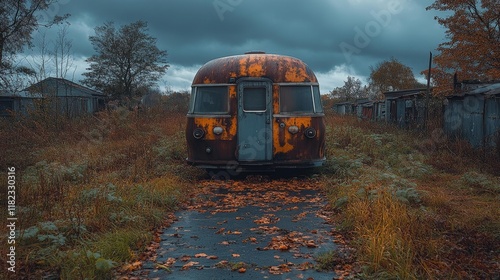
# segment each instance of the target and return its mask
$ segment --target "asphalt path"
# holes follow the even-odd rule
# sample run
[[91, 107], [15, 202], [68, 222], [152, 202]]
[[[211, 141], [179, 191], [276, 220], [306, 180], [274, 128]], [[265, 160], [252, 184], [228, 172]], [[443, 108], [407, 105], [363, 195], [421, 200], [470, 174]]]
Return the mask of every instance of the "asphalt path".
[[314, 179], [272, 179], [257, 176], [238, 181], [202, 181], [199, 186], [201, 191], [184, 210], [175, 213], [175, 221], [161, 233], [158, 247], [152, 259], [143, 265], [140, 275], [148, 279], [242, 279], [336, 279], [341, 278], [339, 274], [333, 271], [318, 270], [317, 258], [338, 250], [334, 227], [329, 221], [329, 213], [326, 209], [326, 198]]

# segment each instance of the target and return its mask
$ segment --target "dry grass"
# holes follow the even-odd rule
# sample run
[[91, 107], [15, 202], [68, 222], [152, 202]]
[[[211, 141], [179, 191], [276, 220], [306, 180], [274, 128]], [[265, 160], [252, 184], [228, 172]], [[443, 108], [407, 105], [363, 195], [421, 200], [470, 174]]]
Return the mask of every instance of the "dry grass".
[[[184, 126], [185, 115], [158, 111], [137, 113], [121, 109], [79, 119], [47, 118], [42, 121], [38, 119], [3, 120], [1, 124], [0, 147], [4, 154], [0, 160], [1, 170], [6, 170], [7, 166], [15, 166], [17, 171], [17, 201], [18, 233], [16, 242], [17, 276], [21, 278], [38, 278], [49, 275], [66, 279], [74, 277], [93, 279], [108, 279], [112, 269], [121, 262], [139, 258], [152, 236], [150, 231], [162, 226], [165, 216], [193, 192], [192, 180], [202, 175], [199, 170], [185, 166]], [[2, 266], [6, 266], [6, 246], [0, 249]], [[2, 238], [2, 244], [8, 242]]]
[[342, 226], [343, 231], [352, 237], [351, 245], [357, 249], [357, 262], [364, 278], [405, 279], [485, 279], [500, 277], [500, 200], [500, 180], [495, 172], [499, 161], [493, 157], [485, 157], [461, 142], [441, 142], [430, 152], [422, 153], [419, 139], [426, 139], [426, 134], [414, 134], [380, 124], [359, 121], [350, 117], [330, 116], [327, 120], [329, 131], [328, 155], [329, 159], [324, 170], [324, 182], [332, 203], [338, 214], [336, 218]]
[[[195, 191], [191, 183], [203, 173], [185, 166], [184, 125], [186, 116], [158, 110], [139, 114], [124, 109], [76, 120], [48, 117], [10, 122], [2, 121], [0, 139], [0, 165], [3, 171], [10, 165], [17, 168], [17, 214], [19, 218], [17, 244], [18, 277], [36, 278], [53, 273], [54, 277], [68, 278], [108, 279], [113, 267], [126, 260], [138, 259], [151, 238], [150, 230], [162, 226], [165, 215]], [[486, 279], [500, 277], [500, 200], [499, 161], [495, 154], [479, 153], [460, 142], [439, 142], [430, 150], [423, 151], [419, 141], [428, 137], [424, 134], [417, 135], [382, 124], [362, 121], [349, 117], [328, 116], [327, 162], [323, 170], [323, 183], [345, 233], [352, 238], [351, 245], [357, 248], [357, 259], [363, 278], [408, 279]], [[2, 269], [6, 269], [6, 250], [4, 245], [0, 250]], [[0, 242], [6, 244], [4, 228]], [[6, 197], [0, 196], [4, 206]]]
[[383, 269], [394, 272], [403, 279], [408, 279], [413, 274], [412, 267], [412, 261], [414, 257], [414, 251], [410, 236], [409, 227], [412, 223], [412, 217], [407, 214], [406, 206], [392, 198], [391, 194], [386, 191], [382, 191], [373, 199], [361, 199], [354, 201], [348, 205], [345, 211], [347, 218], [353, 220], [353, 230], [359, 235], [362, 250], [358, 251], [360, 255], [366, 256], [365, 262], [370, 265], [369, 269], [373, 272], [376, 273]]

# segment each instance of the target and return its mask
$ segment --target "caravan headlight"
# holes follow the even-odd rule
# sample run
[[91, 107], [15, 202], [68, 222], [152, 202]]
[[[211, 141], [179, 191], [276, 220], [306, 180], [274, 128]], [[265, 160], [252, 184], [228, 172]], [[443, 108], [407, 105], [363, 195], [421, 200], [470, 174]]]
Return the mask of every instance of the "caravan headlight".
[[215, 135], [219, 135], [223, 133], [223, 128], [218, 126], [217, 126], [213, 128], [213, 132]]
[[308, 138], [312, 139], [313, 138], [316, 136], [316, 130], [314, 128], [310, 127], [308, 128], [304, 131], [304, 135]]
[[288, 131], [292, 134], [296, 134], [299, 130], [300, 129], [296, 126], [290, 126], [288, 129]]
[[196, 139], [201, 139], [204, 135], [205, 134], [204, 130], [203, 130], [200, 128], [196, 128], [193, 132], [193, 137]]

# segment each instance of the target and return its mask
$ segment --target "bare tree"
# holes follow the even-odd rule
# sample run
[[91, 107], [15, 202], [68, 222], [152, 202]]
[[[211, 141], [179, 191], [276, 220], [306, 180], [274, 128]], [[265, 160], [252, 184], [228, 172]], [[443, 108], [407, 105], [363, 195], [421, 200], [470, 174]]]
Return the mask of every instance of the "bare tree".
[[66, 78], [68, 71], [73, 68], [74, 61], [73, 56], [71, 52], [72, 46], [72, 41], [67, 38], [67, 31], [68, 25], [64, 25], [58, 32], [58, 35], [54, 43], [54, 51], [53, 56], [54, 60], [55, 72], [56, 77], [61, 78]]
[[49, 49], [46, 33], [42, 33], [41, 38], [35, 45], [35, 52], [26, 58], [26, 61], [34, 73], [29, 79], [32, 84], [50, 77], [65, 78], [69, 70], [74, 69], [73, 65], [74, 61], [71, 51], [72, 45], [71, 41], [67, 37], [67, 26], [64, 26], [59, 29], [56, 40], [52, 40], [52, 49]]
[[48, 49], [46, 38], [46, 33], [43, 33], [39, 42], [35, 43], [38, 52], [25, 58], [33, 72], [31, 76], [30, 82], [35, 83], [45, 79], [50, 76], [51, 71], [50, 67], [52, 59], [52, 57]]

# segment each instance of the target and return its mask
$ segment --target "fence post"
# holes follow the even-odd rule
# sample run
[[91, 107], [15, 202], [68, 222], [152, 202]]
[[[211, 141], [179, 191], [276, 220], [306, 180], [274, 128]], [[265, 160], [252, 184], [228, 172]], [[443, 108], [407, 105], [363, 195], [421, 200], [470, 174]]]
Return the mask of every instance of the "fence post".
[[424, 113], [424, 128], [427, 129], [428, 119], [430, 100], [430, 80], [431, 76], [432, 56], [432, 52], [430, 52], [429, 60], [429, 64], [427, 78], [427, 82], [426, 99]]

